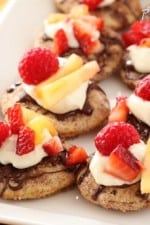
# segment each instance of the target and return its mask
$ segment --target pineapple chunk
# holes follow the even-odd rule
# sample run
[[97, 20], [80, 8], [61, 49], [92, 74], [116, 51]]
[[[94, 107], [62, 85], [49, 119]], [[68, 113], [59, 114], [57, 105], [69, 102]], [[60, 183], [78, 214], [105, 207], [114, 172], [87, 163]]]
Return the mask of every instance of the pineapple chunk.
[[37, 116], [30, 121], [28, 122], [27, 126], [33, 130], [34, 130], [35, 134], [35, 144], [37, 145], [41, 143], [45, 138], [44, 132], [43, 132], [46, 128], [52, 136], [56, 136], [57, 134], [57, 132], [55, 128], [51, 119], [46, 117], [42, 115], [38, 115], [40, 116]]
[[77, 5], [73, 7], [72, 8], [70, 12], [70, 17], [73, 18], [77, 19], [83, 16], [85, 16], [89, 14], [88, 6], [84, 4], [79, 4], [81, 5]]
[[144, 162], [144, 168], [142, 172], [141, 181], [141, 191], [143, 194], [146, 193], [150, 193], [150, 138], [147, 144], [147, 148], [145, 157]]
[[47, 20], [49, 24], [56, 23], [64, 20], [65, 18], [66, 20], [67, 14], [59, 13], [54, 13], [50, 15]]
[[79, 56], [75, 54], [72, 54], [72, 55], [68, 57], [66, 62], [55, 74], [45, 81], [42, 82], [38, 85], [36, 85], [35, 90], [35, 92], [39, 90], [45, 85], [56, 80], [60, 79], [60, 78], [69, 74], [80, 68], [83, 64], [83, 59]]
[[34, 118], [39, 115], [39, 114], [32, 110], [28, 109], [23, 106], [21, 106], [22, 110], [24, 123], [26, 124]]
[[52, 106], [53, 106], [62, 99], [70, 93], [79, 88], [82, 83], [92, 78], [100, 70], [98, 65], [96, 61], [92, 61], [85, 64], [79, 69], [75, 71], [67, 76], [63, 77], [60, 79], [56, 80], [56, 81], [44, 86], [39, 90], [38, 91], [37, 95], [40, 100], [45, 108], [50, 110]]

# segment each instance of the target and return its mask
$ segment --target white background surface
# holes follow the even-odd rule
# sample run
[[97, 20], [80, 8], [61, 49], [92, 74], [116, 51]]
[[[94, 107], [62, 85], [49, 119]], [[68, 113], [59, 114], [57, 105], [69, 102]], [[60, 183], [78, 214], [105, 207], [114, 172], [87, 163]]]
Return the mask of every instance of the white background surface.
[[[78, 191], [75, 188], [74, 190], [70, 190], [45, 199], [28, 201], [0, 201], [0, 222], [9, 222], [17, 224], [44, 224], [59, 225], [57, 224], [66, 225], [72, 225], [76, 224], [79, 225], [83, 224], [90, 225], [105, 225], [104, 222], [123, 225], [132, 224], [141, 225], [142, 223], [146, 225], [150, 223], [150, 212], [148, 208], [137, 212], [122, 214], [123, 213], [103, 209], [89, 203], [81, 197]], [[26, 50], [33, 46], [34, 39], [41, 29], [42, 27], [43, 19], [51, 12], [55, 10], [51, 0], [12, 0], [10, 5], [6, 10], [7, 16], [3, 16], [0, 21], [0, 94], [14, 81], [18, 79], [17, 65], [20, 58], [24, 52]], [[101, 85], [106, 92], [111, 102], [118, 95], [122, 93], [127, 95], [131, 92], [115, 77], [111, 77], [107, 81], [103, 81]], [[90, 152], [94, 151], [94, 147], [92, 142], [95, 132], [70, 141], [72, 143], [76, 143], [82, 145]], [[147, 4], [150, 3], [150, 0], [142, 1]]]

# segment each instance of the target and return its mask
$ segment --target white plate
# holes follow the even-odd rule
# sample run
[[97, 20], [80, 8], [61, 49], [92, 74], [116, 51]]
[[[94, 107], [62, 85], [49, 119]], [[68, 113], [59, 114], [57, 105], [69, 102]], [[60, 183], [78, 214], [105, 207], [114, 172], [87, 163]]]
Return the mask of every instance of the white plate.
[[[89, 203], [81, 197], [78, 191], [76, 189], [70, 190], [45, 199], [28, 201], [5, 201], [1, 200], [0, 205], [0, 222], [19, 224], [19, 225], [24, 224], [28, 225], [31, 224], [37, 225], [48, 224], [52, 224], [56, 225], [60, 224], [65, 225], [75, 224], [82, 225], [83, 223], [87, 225], [106, 225], [111, 223], [124, 225], [131, 224], [141, 225], [144, 221], [144, 225], [149, 224], [150, 218], [150, 214], [148, 209], [142, 210], [138, 212], [123, 214], [121, 213], [103, 209]], [[50, 11], [54, 11], [54, 7], [51, 0], [11, 0], [11, 1], [0, 20], [0, 90], [0, 94], [15, 80], [17, 80], [18, 73], [17, 68], [18, 61], [24, 52], [32, 46], [35, 38], [42, 26], [43, 19], [46, 18]], [[119, 79], [113, 77], [105, 81], [102, 82], [102, 86], [108, 95], [111, 102], [115, 97], [121, 93], [127, 95], [131, 92], [121, 83]], [[91, 153], [94, 149], [92, 141], [93, 139], [94, 133], [92, 133], [73, 140], [72, 143], [77, 143], [84, 146]], [[145, 4], [150, 3], [150, 0], [142, 1]]]

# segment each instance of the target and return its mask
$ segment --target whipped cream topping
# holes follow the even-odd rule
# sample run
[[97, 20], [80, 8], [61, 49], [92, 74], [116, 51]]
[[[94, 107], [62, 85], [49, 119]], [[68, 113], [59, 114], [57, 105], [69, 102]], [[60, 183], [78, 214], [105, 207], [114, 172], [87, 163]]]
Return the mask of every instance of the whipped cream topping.
[[[94, 178], [96, 183], [100, 185], [111, 186], [115, 186], [113, 185], [120, 186], [125, 184], [129, 184], [137, 182], [140, 178], [140, 176], [139, 176], [134, 180], [132, 182], [128, 182], [118, 178], [109, 174], [104, 172], [104, 169], [107, 163], [108, 163], [109, 157], [107, 156], [103, 156], [100, 152], [96, 150], [95, 154], [92, 159], [90, 163], [90, 171]], [[141, 141], [140, 143], [130, 146], [128, 150], [141, 162], [143, 161], [146, 151], [146, 145]]]
[[52, 39], [54, 39], [54, 37], [56, 33], [59, 29], [63, 29], [64, 30], [67, 37], [68, 43], [68, 45], [72, 48], [78, 48], [79, 46], [79, 44], [75, 37], [73, 30], [73, 20], [71, 19], [66, 19], [66, 20], [58, 22], [58, 23], [49, 24], [47, 19], [44, 23], [45, 34]]
[[[82, 109], [86, 100], [87, 92], [89, 81], [85, 81], [87, 82], [82, 83], [80, 87], [71, 93], [61, 100], [51, 108], [50, 109], [46, 109], [54, 113], [61, 114], [62, 114], [78, 109]], [[38, 104], [44, 108], [44, 105], [42, 101], [35, 96], [34, 92], [35, 86], [33, 85], [28, 85], [24, 83], [23, 82], [23, 87], [26, 93], [34, 99], [37, 103]]]
[[132, 95], [128, 97], [127, 102], [127, 106], [128, 104], [129, 109], [135, 116], [136, 117], [145, 123], [150, 126], [150, 101], [147, 101], [141, 98], [134, 94], [132, 94]]
[[[45, 34], [53, 40], [56, 33], [59, 29], [63, 29], [64, 30], [67, 37], [68, 43], [68, 45], [72, 48], [78, 48], [79, 46], [78, 40], [76, 38], [74, 34], [73, 28], [73, 24], [74, 20], [70, 18], [68, 18], [63, 21], [61, 21], [56, 23], [50, 24], [47, 19], [44, 23]], [[100, 32], [99, 31], [95, 29], [91, 26], [92, 33], [91, 31], [92, 39], [93, 41], [98, 40], [100, 36]]]
[[103, 7], [111, 5], [114, 1], [115, 3], [115, 0], [103, 0], [102, 3], [100, 3], [98, 7], [100, 8]]
[[44, 141], [40, 144], [35, 146], [35, 149], [32, 151], [26, 154], [22, 155], [17, 155], [16, 152], [17, 135], [13, 135], [9, 137], [3, 142], [1, 147], [0, 150], [0, 163], [4, 165], [9, 164], [9, 163], [13, 165], [13, 167], [20, 169], [22, 169], [30, 167], [35, 165], [39, 163], [43, 158], [47, 156], [47, 153], [43, 150], [42, 145], [51, 138], [51, 136], [49, 132], [46, 129], [42, 132], [44, 132], [45, 137]]
[[132, 45], [127, 48], [127, 49], [129, 52], [129, 56], [132, 62], [132, 64], [136, 70], [137, 72], [142, 73], [149, 73], [150, 71], [150, 60], [149, 62], [150, 56], [150, 48], [146, 47], [142, 47], [137, 45]]

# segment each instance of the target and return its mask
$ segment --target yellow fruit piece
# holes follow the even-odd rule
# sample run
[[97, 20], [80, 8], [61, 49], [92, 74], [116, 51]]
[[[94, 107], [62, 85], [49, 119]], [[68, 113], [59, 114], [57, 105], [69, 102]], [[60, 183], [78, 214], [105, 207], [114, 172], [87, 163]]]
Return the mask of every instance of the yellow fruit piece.
[[72, 8], [70, 12], [70, 17], [72, 18], [76, 18], [74, 19], [79, 18], [81, 17], [89, 14], [88, 6], [84, 4], [79, 4], [81, 5], [77, 5]]
[[30, 121], [29, 122], [27, 125], [29, 127], [33, 130], [34, 130], [35, 134], [35, 143], [36, 145], [40, 144], [45, 138], [44, 131], [46, 128], [52, 136], [56, 136], [57, 134], [57, 132], [55, 128], [51, 119], [46, 117], [42, 115], [38, 115], [40, 116], [37, 116], [33, 119]]
[[141, 181], [141, 191], [143, 194], [146, 193], [150, 193], [150, 138], [147, 144], [147, 148], [145, 157], [144, 162], [144, 168], [142, 172]]
[[39, 85], [36, 85], [35, 89], [33, 94], [37, 97], [38, 97], [38, 93], [40, 92], [42, 87], [61, 78], [67, 75], [80, 68], [83, 64], [83, 59], [79, 56], [75, 54], [72, 54], [72, 55], [68, 57], [66, 62], [65, 62], [64, 66], [61, 67], [55, 74], [45, 81], [40, 83]]
[[39, 91], [38, 96], [42, 102], [44, 107], [47, 109], [49, 109], [56, 104], [67, 95], [75, 90], [80, 87], [81, 84], [86, 81], [91, 79], [100, 69], [99, 66], [96, 61], [92, 61], [83, 65], [82, 67], [68, 75], [57, 80], [56, 81], [42, 87]]
[[39, 114], [32, 110], [26, 108], [22, 106], [21, 105], [22, 110], [24, 123], [26, 124], [34, 118], [39, 115]]
[[56, 23], [64, 20], [65, 18], [66, 20], [67, 14], [59, 13], [54, 13], [50, 15], [47, 20], [49, 24]]

